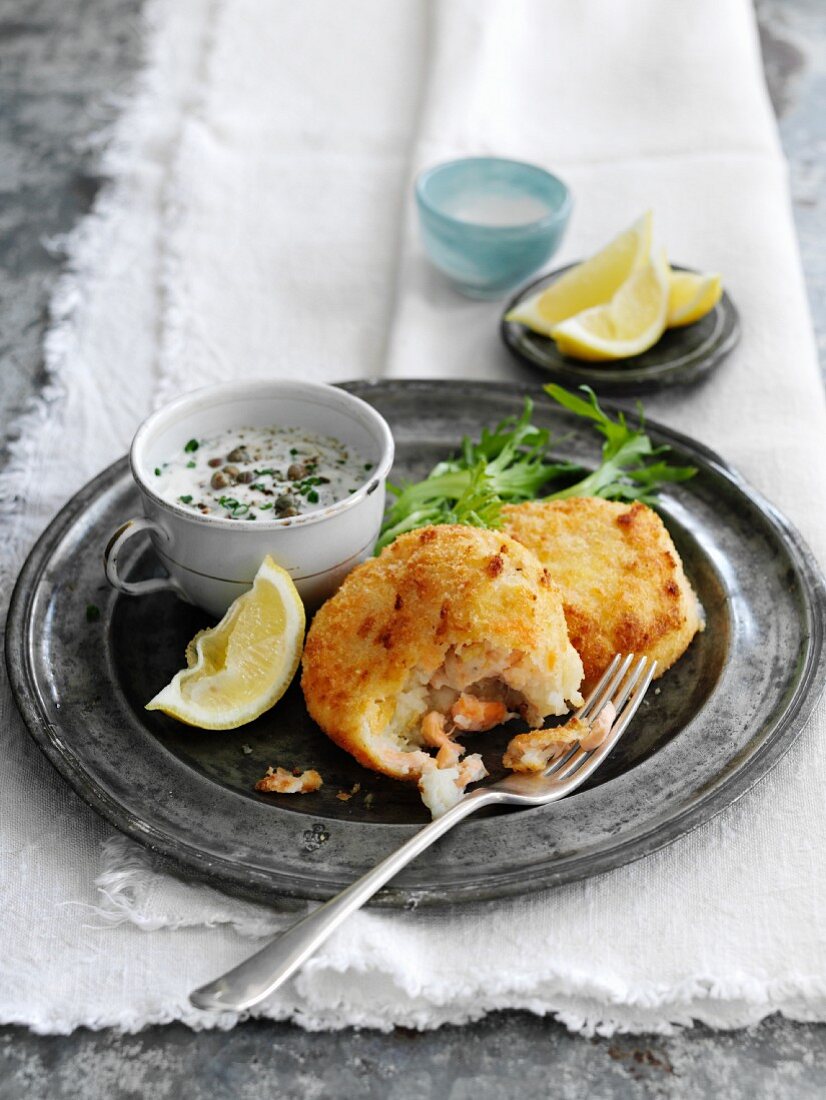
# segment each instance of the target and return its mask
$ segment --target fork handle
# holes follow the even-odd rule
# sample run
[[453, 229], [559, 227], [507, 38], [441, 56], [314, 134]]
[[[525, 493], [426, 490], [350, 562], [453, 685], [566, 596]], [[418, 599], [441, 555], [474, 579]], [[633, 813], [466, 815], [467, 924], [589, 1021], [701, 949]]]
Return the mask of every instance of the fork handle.
[[498, 792], [483, 788], [470, 793], [448, 811], [425, 826], [397, 850], [352, 884], [282, 933], [254, 955], [216, 979], [190, 993], [190, 1001], [196, 1008], [218, 1011], [241, 1011], [260, 1003], [290, 978], [352, 912], [358, 909], [404, 867], [462, 819], [484, 806], [503, 801]]

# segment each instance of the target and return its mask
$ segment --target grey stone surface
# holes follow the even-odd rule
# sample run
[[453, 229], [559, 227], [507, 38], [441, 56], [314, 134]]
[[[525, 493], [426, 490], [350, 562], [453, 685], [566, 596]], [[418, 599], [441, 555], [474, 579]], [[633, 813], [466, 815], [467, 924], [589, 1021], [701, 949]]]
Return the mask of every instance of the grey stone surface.
[[140, 53], [140, 0], [0, 0], [0, 319], [0, 462], [4, 460], [20, 409], [46, 382], [42, 353], [42, 338], [48, 318], [48, 303], [63, 261], [54, 240], [68, 231], [89, 208], [100, 183], [98, 176], [99, 143], [94, 140], [112, 120], [118, 99], [127, 93]]
[[821, 0], [756, 0], [766, 76], [778, 120], [782, 144], [788, 160], [794, 212], [822, 372], [826, 373], [826, 172], [826, 4]]
[[[14, 1027], [0, 1028], [0, 1100], [78, 1097], [88, 1100], [155, 1097], [183, 1099], [259, 1097], [472, 1098], [531, 1097], [647, 1098], [651, 1097], [810, 1098], [826, 1096], [826, 1026], [772, 1019], [755, 1028], [722, 1034], [699, 1027], [670, 1038], [585, 1039], [569, 1035], [560, 1025], [525, 1014], [500, 1012], [464, 1029], [445, 1028], [433, 1033], [307, 1033], [291, 1025], [250, 1022], [228, 1033], [195, 1033], [176, 1025], [128, 1036], [80, 1031], [69, 1037], [40, 1037]], [[126, 89], [139, 56], [138, 0], [0, 0], [0, 395], [0, 449], [13, 437], [17, 412], [45, 383], [40, 349], [48, 301], [60, 264], [43, 242], [69, 229], [88, 208], [97, 187], [97, 153], [85, 143], [107, 122], [111, 100]], [[756, 0], [768, 79], [790, 168], [794, 207], [822, 364], [826, 362], [826, 23], [824, 0]]]
[[136, 1036], [120, 1037], [109, 1031], [46, 1039], [9, 1029], [0, 1034], [0, 1100], [122, 1100], [147, 1098], [178, 1100], [352, 1100], [547, 1100], [650, 1100], [675, 1096], [687, 1100], [820, 1100], [826, 1080], [826, 1027], [807, 1027], [776, 1018], [753, 1030], [719, 1034], [700, 1027], [666, 1040], [655, 1037], [574, 1038], [553, 1022], [522, 1013], [498, 1013], [465, 1028], [448, 1027], [425, 1033], [398, 1029], [388, 1034], [367, 1032], [308, 1033], [286, 1024], [251, 1022], [230, 1032], [192, 1033], [180, 1024], [150, 1029]]

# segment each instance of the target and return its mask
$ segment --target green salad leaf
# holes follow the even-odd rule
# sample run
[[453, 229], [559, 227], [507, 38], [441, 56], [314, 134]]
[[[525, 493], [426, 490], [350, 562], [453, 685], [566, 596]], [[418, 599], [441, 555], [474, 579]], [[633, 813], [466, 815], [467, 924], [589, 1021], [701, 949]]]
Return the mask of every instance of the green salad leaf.
[[573, 484], [547, 495], [542, 499], [561, 499], [571, 497], [600, 497], [606, 499], [631, 501], [638, 500], [652, 505], [657, 502], [659, 489], [662, 484], [687, 480], [696, 474], [696, 467], [673, 466], [660, 457], [671, 449], [665, 445], [654, 447], [644, 428], [643, 408], [638, 404], [639, 426], [636, 430], [629, 426], [622, 411], [614, 421], [603, 411], [590, 387], [582, 386], [585, 397], [580, 397], [555, 384], [544, 386], [546, 393], [568, 410], [593, 422], [595, 428], [604, 438], [601, 464], [597, 469]]
[[593, 422], [595, 430], [603, 436], [602, 461], [597, 469], [589, 473], [576, 463], [548, 459], [552, 441], [550, 431], [532, 424], [533, 402], [527, 397], [521, 416], [506, 417], [493, 429], [484, 428], [478, 443], [464, 436], [458, 456], [438, 463], [422, 481], [388, 488], [395, 498], [387, 512], [377, 545], [377, 552], [404, 532], [429, 525], [450, 523], [497, 529], [501, 526], [501, 505], [529, 500], [589, 496], [656, 503], [659, 485], [693, 477], [695, 468], [672, 466], [662, 457], [670, 448], [653, 446], [645, 431], [641, 407], [639, 428], [630, 427], [621, 411], [614, 421], [601, 408], [591, 388], [582, 386], [583, 398], [552, 383], [544, 390], [565, 409]]

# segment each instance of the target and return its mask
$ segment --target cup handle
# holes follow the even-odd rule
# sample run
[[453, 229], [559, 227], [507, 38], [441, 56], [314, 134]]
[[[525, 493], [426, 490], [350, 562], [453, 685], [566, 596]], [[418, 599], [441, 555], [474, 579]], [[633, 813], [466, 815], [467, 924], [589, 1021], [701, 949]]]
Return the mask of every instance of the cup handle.
[[176, 580], [170, 576], [134, 582], [127, 581], [118, 574], [118, 557], [126, 542], [135, 535], [145, 531], [152, 531], [165, 542], [169, 540], [169, 535], [163, 527], [152, 520], [145, 517], [128, 519], [114, 532], [106, 546], [103, 555], [104, 566], [107, 579], [114, 588], [130, 597], [168, 590], [174, 591], [181, 599], [190, 602]]

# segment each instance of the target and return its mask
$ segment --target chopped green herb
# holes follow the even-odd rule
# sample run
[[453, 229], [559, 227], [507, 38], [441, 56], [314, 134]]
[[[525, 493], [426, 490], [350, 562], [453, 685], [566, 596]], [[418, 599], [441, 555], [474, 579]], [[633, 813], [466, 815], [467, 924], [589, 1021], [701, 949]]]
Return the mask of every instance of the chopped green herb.
[[230, 512], [234, 518], [238, 518], [246, 514], [249, 510], [249, 505], [245, 503], [241, 502], [234, 498], [226, 496], [219, 497], [219, 504]]
[[326, 483], [330, 480], [319, 476], [310, 476], [297, 483], [295, 487], [298, 492], [309, 499], [309, 494], [314, 491], [313, 487], [320, 484]]
[[297, 456], [299, 453], [298, 448], [292, 447], [289, 452], [292, 457]]
[[188, 441], [185, 445], [183, 450], [187, 453], [192, 453], [198, 450], [199, 446], [198, 440], [193, 438]]
[[188, 494], [179, 496], [179, 501], [185, 504], [190, 504], [193, 498], [191, 494]]
[[187, 462], [187, 468], [195, 468], [197, 464], [196, 463], [195, 461], [191, 460]]
[[319, 499], [319, 494], [315, 489], [311, 489], [306, 495], [306, 499], [312, 504], [318, 503]]
[[87, 604], [85, 612], [86, 621], [90, 623], [99, 621], [101, 617], [100, 609], [95, 604]]
[[253, 483], [249, 486], [252, 490], [265, 491], [265, 486], [261, 484], [257, 483]]
[[370, 472], [373, 468], [373, 464], [371, 463], [365, 463], [364, 466], [364, 470]]
[[273, 508], [273, 502], [270, 501], [259, 506], [261, 511], [271, 509]]
[[156, 467], [154, 471], [155, 476], [161, 476], [162, 472], [161, 468], [157, 467]]

